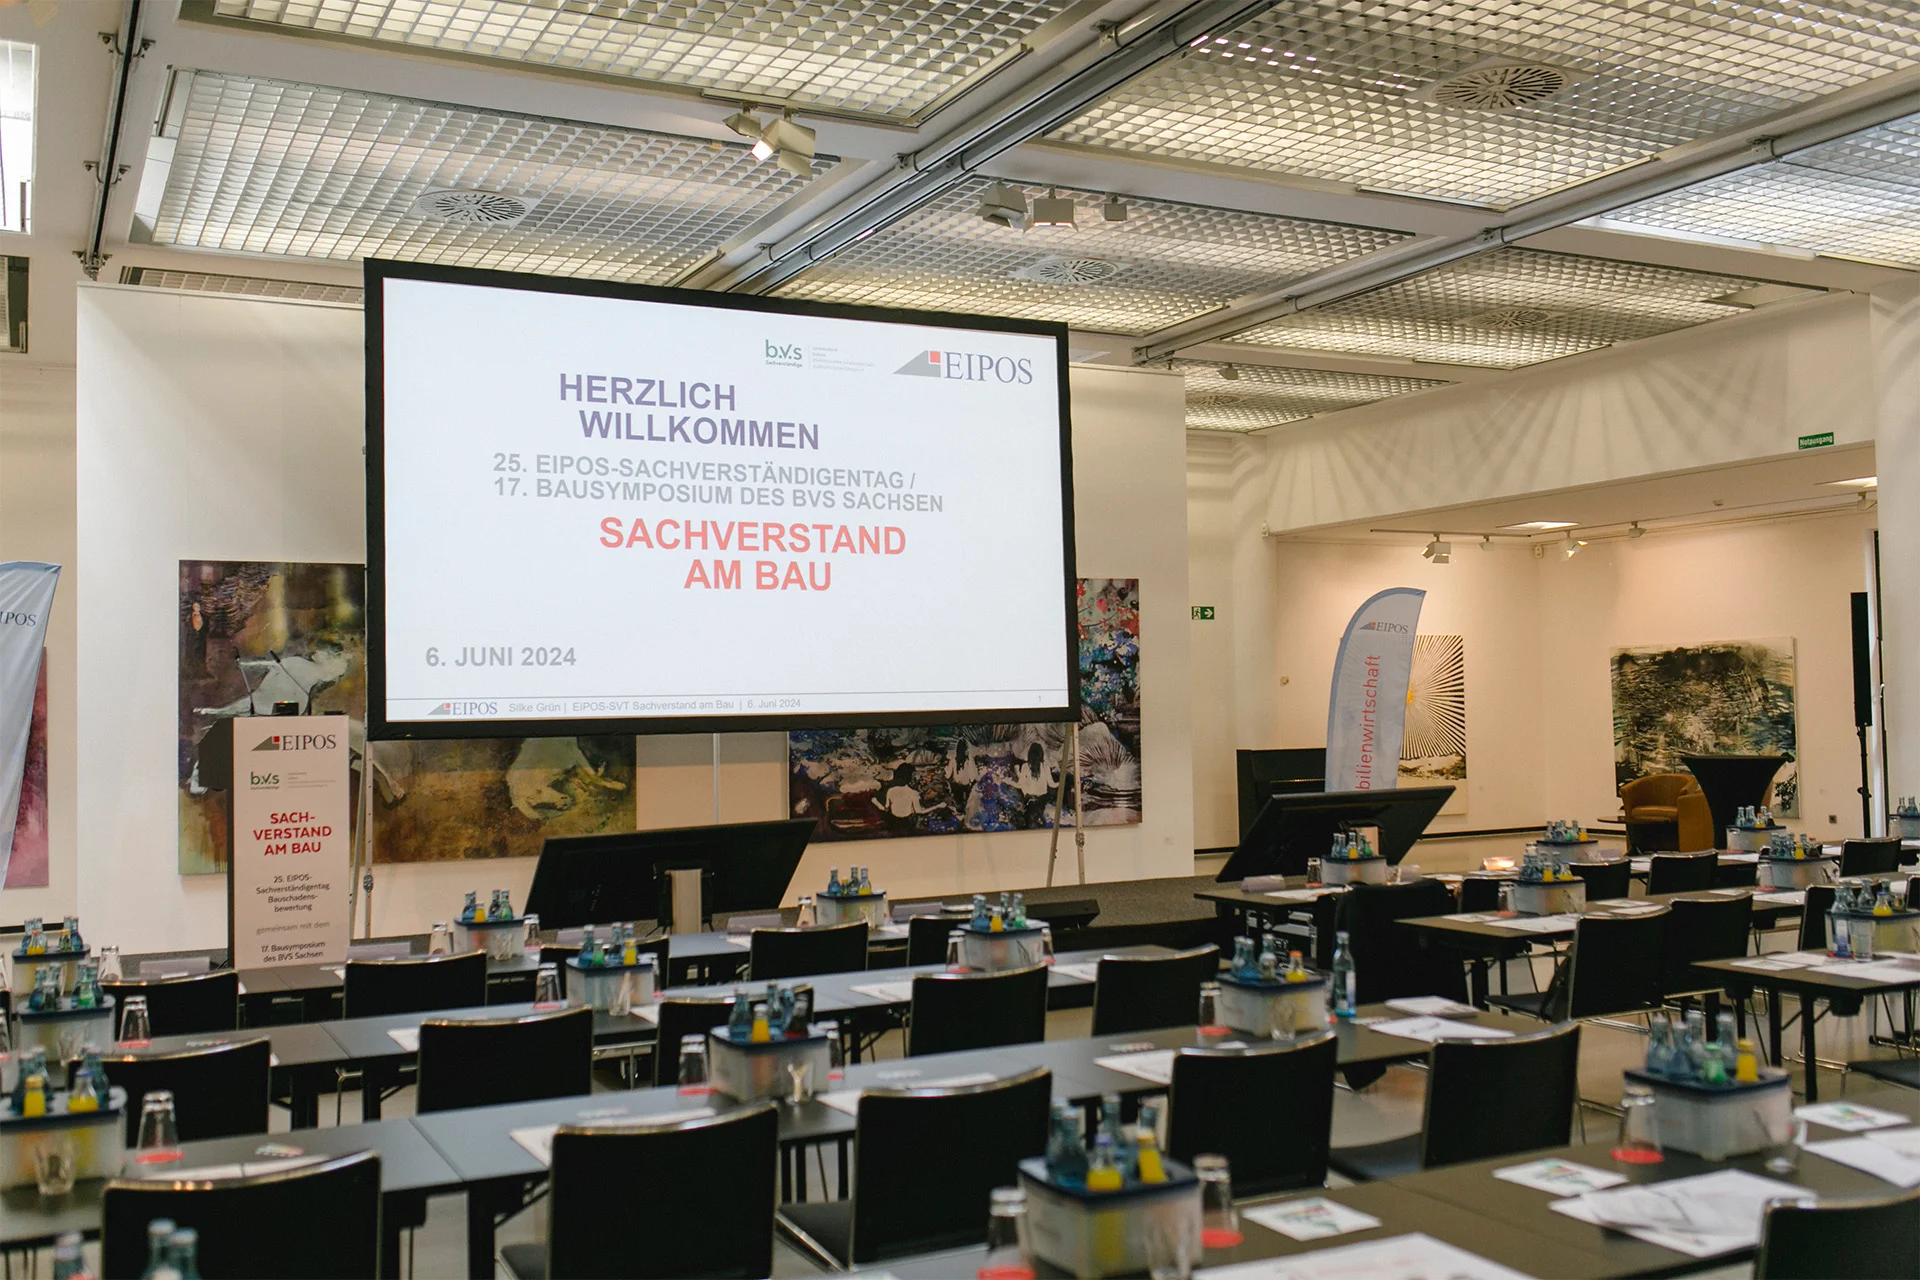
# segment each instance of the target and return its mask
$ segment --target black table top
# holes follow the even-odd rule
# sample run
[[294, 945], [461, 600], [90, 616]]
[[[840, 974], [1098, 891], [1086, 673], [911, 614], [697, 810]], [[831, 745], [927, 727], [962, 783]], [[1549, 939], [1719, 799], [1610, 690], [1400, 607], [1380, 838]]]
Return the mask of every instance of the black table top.
[[[1802, 992], [1815, 996], [1827, 993], [1852, 994], [1910, 990], [1920, 986], [1920, 967], [1909, 968], [1906, 979], [1857, 978], [1838, 973], [1817, 973], [1806, 967], [1777, 970], [1760, 970], [1742, 966], [1733, 960], [1695, 961], [1696, 968], [1736, 977], [1746, 984], [1759, 988]], [[1870, 964], [1878, 972], [1889, 971], [1879, 962], [1857, 962], [1863, 969]], [[1850, 963], [1836, 960], [1834, 964]]]
[[[340, 1056], [338, 1043], [327, 1033], [323, 1024], [285, 1024], [215, 1033], [154, 1037], [146, 1048], [135, 1052], [156, 1055], [262, 1039], [268, 1040], [276, 1066], [289, 1068], [334, 1063]], [[118, 1045], [110, 1046], [112, 1052], [125, 1052]]]

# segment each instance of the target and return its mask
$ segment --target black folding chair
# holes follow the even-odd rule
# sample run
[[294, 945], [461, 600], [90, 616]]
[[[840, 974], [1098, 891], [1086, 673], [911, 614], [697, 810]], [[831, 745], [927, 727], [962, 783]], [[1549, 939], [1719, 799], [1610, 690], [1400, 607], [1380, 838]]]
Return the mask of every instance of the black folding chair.
[[853, 1194], [849, 1201], [787, 1203], [779, 1211], [779, 1224], [800, 1244], [835, 1268], [984, 1243], [991, 1190], [1016, 1183], [1018, 1161], [1045, 1153], [1052, 1089], [1049, 1071], [1035, 1069], [1010, 1078], [976, 1086], [868, 1091], [861, 1096], [856, 1121]]
[[658, 1009], [657, 1030], [653, 1061], [654, 1069], [653, 1082], [656, 1087], [675, 1084], [678, 1080], [680, 1045], [683, 1038], [690, 1035], [701, 1035], [727, 1022], [734, 1002], [731, 998], [672, 997], [662, 999]]
[[1754, 1272], [1755, 1280], [1826, 1280], [1831, 1277], [1859, 1277], [1875, 1280], [1920, 1276], [1920, 1189], [1884, 1199], [1827, 1201], [1802, 1204], [1773, 1204], [1766, 1209]]
[[1850, 838], [1843, 841], [1838, 873], [1841, 878], [1894, 873], [1899, 870], [1902, 857], [1901, 840], [1897, 837], [1865, 839]]
[[1036, 1042], [1045, 1038], [1049, 970], [1044, 964], [994, 973], [922, 973], [914, 976], [908, 1032], [909, 1056]]
[[1719, 854], [1716, 850], [1699, 853], [1658, 853], [1651, 856], [1647, 891], [1649, 895], [1704, 891], [1715, 887]]
[[381, 1177], [379, 1155], [365, 1150], [306, 1166], [250, 1177], [205, 1180], [121, 1179], [108, 1182], [102, 1197], [101, 1274], [109, 1280], [137, 1280], [148, 1265], [147, 1224], [162, 1217], [198, 1232], [197, 1265], [206, 1280], [240, 1280], [265, 1276], [320, 1280], [377, 1275], [380, 1255]]
[[750, 936], [749, 980], [758, 982], [863, 970], [867, 968], [868, 925], [864, 920], [841, 925], [794, 928], [753, 929]]
[[1668, 905], [1671, 913], [1663, 937], [1662, 984], [1665, 1000], [1685, 1002], [1692, 996], [1717, 994], [1725, 989], [1725, 983], [1712, 980], [1691, 967], [1701, 961], [1735, 959], [1746, 955], [1752, 926], [1752, 894], [1744, 893], [1737, 896], [1673, 899]]
[[476, 951], [456, 956], [436, 955], [377, 960], [348, 960], [344, 967], [344, 1016], [356, 1018], [481, 1006], [486, 1003], [487, 958], [484, 952]]
[[1631, 863], [1626, 858], [1609, 861], [1568, 863], [1568, 868], [1585, 882], [1587, 899], [1589, 902], [1630, 897]]
[[966, 913], [954, 914], [932, 914], [909, 917], [908, 923], [908, 944], [907, 965], [914, 966], [945, 963], [947, 956], [948, 935], [953, 931], [965, 927], [969, 917]]
[[1569, 1144], [1578, 1091], [1579, 1025], [1567, 1023], [1528, 1035], [1496, 1039], [1438, 1041], [1430, 1050], [1424, 1127], [1421, 1133], [1376, 1144], [1334, 1149], [1329, 1162], [1334, 1170], [1355, 1181], [1377, 1180], [1422, 1170]]
[[1638, 916], [1585, 916], [1580, 919], [1569, 951], [1546, 991], [1491, 996], [1490, 1005], [1552, 1022], [1606, 1018], [1648, 1012], [1660, 1008], [1664, 1000], [1661, 983], [1664, 940], [1670, 909], [1662, 906], [1658, 911]]
[[1285, 1044], [1267, 1044], [1243, 1050], [1183, 1048], [1175, 1057], [1169, 1095], [1168, 1150], [1176, 1159], [1190, 1162], [1196, 1154], [1215, 1153], [1229, 1158], [1235, 1194], [1260, 1195], [1323, 1184], [1326, 1179], [1338, 1043], [1333, 1032], [1322, 1032]]
[[1465, 1002], [1468, 996], [1464, 965], [1454, 951], [1423, 946], [1415, 930], [1400, 925], [1402, 919], [1449, 914], [1455, 910], [1452, 895], [1439, 880], [1424, 879], [1401, 885], [1356, 885], [1341, 897], [1336, 916], [1336, 929], [1347, 931], [1360, 1004], [1405, 997], [1438, 996]]
[[1487, 912], [1498, 909], [1500, 902], [1500, 889], [1506, 881], [1500, 877], [1469, 875], [1462, 878], [1459, 888], [1458, 910], [1463, 913]]
[[420, 1113], [590, 1093], [593, 1055], [593, 1011], [580, 1007], [508, 1018], [463, 1020], [429, 1019], [420, 1024], [416, 1108]]
[[719, 1114], [653, 1125], [641, 1119], [606, 1126], [562, 1127], [554, 1135], [549, 1189], [550, 1219], [546, 1242], [506, 1245], [500, 1259], [517, 1280], [569, 1277], [591, 1278], [764, 1277], [772, 1269], [778, 1124], [777, 1107], [764, 1103]]
[[145, 997], [151, 1030], [155, 1036], [190, 1035], [234, 1031], [239, 1027], [238, 1002], [239, 979], [236, 970], [223, 971], [165, 979], [149, 979], [100, 984], [103, 993], [114, 998], [118, 1009], [124, 1009], [127, 997]]
[[1097, 964], [1090, 1034], [1099, 1036], [1174, 1026], [1193, 1025], [1197, 1022], [1200, 985], [1218, 974], [1219, 950], [1211, 945], [1165, 955], [1102, 955]]
[[264, 1037], [223, 1042], [165, 1053], [109, 1049], [101, 1059], [110, 1084], [127, 1089], [125, 1128], [128, 1146], [136, 1142], [143, 1098], [151, 1091], [169, 1091], [174, 1097], [177, 1134], [182, 1141], [268, 1132], [271, 1059], [270, 1041]]

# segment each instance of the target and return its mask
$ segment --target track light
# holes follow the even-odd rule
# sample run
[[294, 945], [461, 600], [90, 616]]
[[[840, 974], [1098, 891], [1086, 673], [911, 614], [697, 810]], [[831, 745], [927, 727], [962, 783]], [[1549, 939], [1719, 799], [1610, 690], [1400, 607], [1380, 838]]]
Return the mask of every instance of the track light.
[[1640, 525], [1638, 520], [1630, 523], [1626, 536], [1629, 539], [1637, 539], [1643, 537], [1646, 531]]
[[797, 177], [811, 178], [813, 173], [811, 158], [796, 152], [782, 149], [776, 152], [776, 163], [779, 168]]
[[1025, 195], [996, 181], [984, 192], [975, 211], [978, 217], [995, 224], [1016, 229], [1023, 229], [1027, 224], [1029, 212]]
[[1490, 535], [1483, 535], [1482, 541], [1479, 548], [1484, 552], [1493, 550], [1493, 544]]
[[1570, 560], [1582, 548], [1587, 544], [1583, 541], [1577, 540], [1569, 533], [1565, 538], [1562, 545], [1562, 554]]
[[1109, 195], [1101, 208], [1103, 220], [1109, 222], [1123, 222], [1127, 220], [1130, 212], [1129, 207], [1121, 198], [1115, 195]]
[[756, 160], [764, 161], [775, 155], [775, 148], [763, 138], [755, 140], [750, 152]]
[[728, 129], [741, 136], [756, 139], [760, 138], [764, 125], [752, 112], [751, 104], [743, 104], [742, 110], [726, 118], [723, 122]]
[[1227, 380], [1238, 380], [1241, 376], [1239, 371], [1236, 366], [1230, 364], [1226, 364], [1219, 367], [1218, 373], [1221, 378]]
[[781, 118], [771, 121], [760, 134], [761, 138], [779, 152], [791, 152], [803, 158], [811, 159], [815, 155], [816, 132], [812, 129], [794, 122], [791, 117], [784, 114]]
[[1076, 208], [1072, 199], [1059, 197], [1056, 189], [1050, 189], [1048, 197], [1036, 198], [1033, 202], [1029, 225], [1033, 227], [1053, 227], [1076, 228]]
[[1437, 534], [1422, 552], [1423, 558], [1428, 558], [1435, 564], [1446, 564], [1450, 562], [1451, 554], [1451, 544], [1440, 540]]
[[750, 152], [755, 159], [763, 162], [771, 160], [782, 170], [796, 176], [810, 178], [812, 174], [811, 160], [815, 153], [816, 135], [814, 129], [795, 123], [788, 114], [764, 123], [754, 115], [750, 104], [743, 104], [743, 109], [725, 119], [725, 126], [737, 134], [754, 140]]

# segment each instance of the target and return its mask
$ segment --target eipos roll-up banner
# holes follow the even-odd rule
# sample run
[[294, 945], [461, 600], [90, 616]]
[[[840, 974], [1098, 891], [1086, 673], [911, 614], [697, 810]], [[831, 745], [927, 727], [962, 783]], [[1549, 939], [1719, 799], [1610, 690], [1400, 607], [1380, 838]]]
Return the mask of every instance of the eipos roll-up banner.
[[338, 716], [238, 717], [231, 722], [233, 771], [231, 790], [230, 912], [233, 965], [240, 969], [292, 964], [340, 963], [346, 956], [350, 933], [349, 898], [352, 792], [349, 780], [348, 717]]
[[1415, 632], [1425, 592], [1405, 587], [1385, 590], [1366, 600], [1353, 615], [1341, 640], [1333, 671], [1327, 734], [1326, 787], [1328, 791], [1387, 789], [1396, 787]]
[[61, 566], [34, 562], [0, 562], [0, 883], [4, 883], [12, 848], [16, 815], [19, 808], [37, 686], [43, 658], [46, 629]]

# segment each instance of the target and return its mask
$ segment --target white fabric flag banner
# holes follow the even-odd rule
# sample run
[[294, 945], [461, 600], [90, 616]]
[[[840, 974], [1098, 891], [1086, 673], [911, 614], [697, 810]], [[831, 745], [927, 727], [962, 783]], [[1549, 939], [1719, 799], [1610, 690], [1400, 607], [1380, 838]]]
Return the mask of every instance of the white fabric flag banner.
[[4, 882], [11, 853], [24, 776], [35, 697], [43, 656], [46, 628], [61, 566], [34, 562], [0, 562], [0, 885]]
[[1329, 792], [1396, 788], [1415, 632], [1425, 592], [1405, 587], [1385, 590], [1366, 600], [1354, 614], [1341, 641], [1334, 667], [1329, 709], [1325, 787]]

